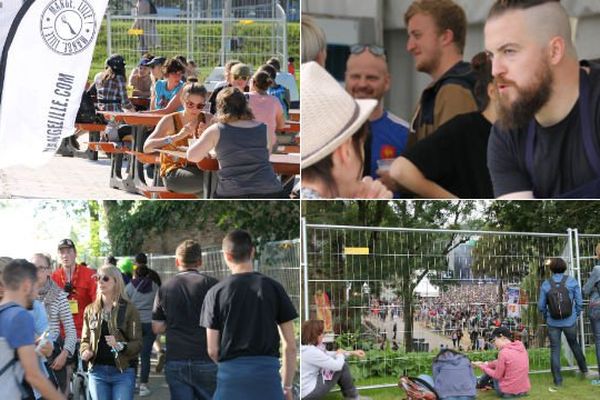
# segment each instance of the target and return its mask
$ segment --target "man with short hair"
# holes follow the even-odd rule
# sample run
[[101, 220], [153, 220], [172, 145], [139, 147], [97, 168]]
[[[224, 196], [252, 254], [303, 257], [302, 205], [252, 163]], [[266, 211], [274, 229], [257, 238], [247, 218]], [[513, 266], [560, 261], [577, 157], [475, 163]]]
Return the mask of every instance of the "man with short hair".
[[95, 300], [97, 284], [94, 278], [95, 271], [85, 266], [76, 264], [77, 251], [74, 242], [70, 239], [62, 239], [58, 245], [58, 256], [61, 267], [56, 269], [52, 274], [51, 278], [58, 286], [66, 292], [74, 322], [78, 338], [80, 339], [83, 325], [83, 316], [85, 308]]
[[[346, 65], [345, 82], [346, 91], [356, 99], [374, 99], [379, 102], [369, 118], [371, 135], [368, 137], [365, 149], [365, 175], [369, 175], [376, 179], [380, 178], [377, 173], [378, 167], [378, 160], [385, 159], [394, 159], [402, 153], [406, 145], [409, 131], [407, 122], [394, 115], [388, 111], [384, 110], [383, 99], [385, 95], [390, 89], [391, 79], [388, 68], [385, 50], [379, 46], [371, 45], [355, 45], [350, 48], [351, 53]], [[395, 189], [388, 186], [391, 191]]]
[[243, 92], [249, 92], [248, 83], [251, 77], [251, 70], [249, 66], [238, 62], [231, 67], [231, 70], [228, 76], [228, 84], [219, 88], [214, 90], [211, 95], [209, 99], [210, 105], [210, 110], [211, 114], [216, 115], [217, 107], [217, 97], [220, 92], [227, 87], [234, 87], [238, 89]]
[[[209, 355], [218, 365], [217, 388], [214, 399], [243, 399], [248, 400], [271, 399], [292, 399], [292, 383], [295, 370], [296, 356], [296, 348], [293, 325], [293, 321], [298, 315], [289, 297], [280, 283], [253, 270], [253, 262], [255, 251], [250, 234], [241, 230], [235, 230], [226, 235], [223, 241], [223, 251], [226, 263], [233, 274], [213, 287], [206, 296], [202, 309], [200, 325], [206, 328]], [[279, 358], [280, 334], [283, 340], [283, 365], [279, 376]]]
[[275, 68], [277, 72], [275, 83], [286, 88], [289, 93], [289, 100], [290, 98], [289, 108], [293, 108], [295, 109], [299, 108], [300, 97], [296, 81], [295, 76], [290, 73], [285, 71], [281, 71], [281, 64], [278, 58], [272, 57], [266, 62]]
[[408, 141], [408, 146], [426, 137], [455, 116], [477, 111], [477, 105], [473, 92], [475, 77], [469, 63], [462, 61], [466, 38], [466, 16], [464, 10], [452, 0], [415, 0], [405, 14], [405, 22], [408, 32], [407, 50], [414, 58], [417, 71], [430, 75], [433, 81], [423, 92], [418, 106], [411, 123], [411, 134]]
[[64, 399], [63, 395], [53, 386], [40, 369], [36, 351], [34, 332], [34, 319], [27, 310], [32, 309], [34, 300], [38, 295], [37, 282], [37, 268], [27, 260], [19, 259], [9, 262], [3, 269], [1, 276], [4, 291], [0, 306], [0, 368], [4, 369], [0, 375], [0, 384], [2, 388], [2, 397], [8, 399], [17, 399], [22, 398], [24, 388], [20, 387], [23, 378], [46, 399]]
[[[551, 258], [544, 261], [544, 266], [552, 272], [552, 277], [541, 284], [538, 302], [538, 309], [542, 314], [548, 327], [548, 336], [550, 340], [551, 356], [551, 369], [555, 386], [562, 386], [560, 357], [561, 349], [561, 334], [564, 334], [568, 344], [573, 353], [582, 374], [586, 376], [590, 376], [586, 362], [585, 356], [577, 339], [577, 321], [582, 310], [583, 299], [580, 286], [574, 278], [565, 274], [568, 265], [562, 258]], [[568, 292], [568, 301], [560, 302], [561, 307], [564, 304], [571, 305], [571, 309], [561, 310], [564, 315], [556, 316], [555, 311], [556, 303], [553, 298], [553, 292], [562, 287]]]
[[224, 66], [224, 80], [220, 82], [219, 82], [214, 86], [213, 91], [214, 91], [222, 87], [227, 87], [229, 84], [230, 79], [231, 69], [234, 65], [242, 63], [241, 62], [241, 61], [236, 59], [232, 59], [232, 60], [227, 61]]
[[199, 271], [202, 264], [202, 252], [200, 244], [194, 240], [186, 240], [177, 247], [175, 257], [176, 265], [179, 272], [160, 288], [155, 299], [152, 317], [152, 328], [155, 334], [166, 333], [166, 357], [165, 374], [172, 400], [212, 399], [216, 384], [217, 366], [208, 355], [206, 334], [205, 329], [198, 324], [201, 308], [206, 295], [210, 288], [216, 284], [217, 280]]
[[585, 68], [580, 66], [572, 37], [569, 16], [558, 0], [524, 0], [517, 2], [497, 1], [491, 9], [485, 27], [485, 47], [492, 60], [492, 73], [497, 83], [499, 95], [499, 118], [492, 131], [488, 146], [488, 165], [496, 197], [504, 199], [545, 198], [596, 198], [600, 196], [600, 154], [598, 149], [600, 128], [600, 66], [589, 62]]

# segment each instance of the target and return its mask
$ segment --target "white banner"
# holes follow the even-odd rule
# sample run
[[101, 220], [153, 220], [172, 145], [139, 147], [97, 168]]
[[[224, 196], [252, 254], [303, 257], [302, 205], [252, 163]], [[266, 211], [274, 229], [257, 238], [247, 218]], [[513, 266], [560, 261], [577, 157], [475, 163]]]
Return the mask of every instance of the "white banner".
[[[13, 18], [6, 38], [0, 37], [0, 48], [4, 47], [0, 61], [0, 168], [15, 165], [40, 166], [47, 162], [59, 147], [61, 139], [74, 134], [74, 123], [88, 75], [96, 41], [108, 0], [28, 0], [23, 2], [19, 0], [1, 0], [2, 4], [8, 4], [8, 9], [14, 9], [15, 3], [24, 3]], [[2, 27], [0, 34], [6, 30]]]

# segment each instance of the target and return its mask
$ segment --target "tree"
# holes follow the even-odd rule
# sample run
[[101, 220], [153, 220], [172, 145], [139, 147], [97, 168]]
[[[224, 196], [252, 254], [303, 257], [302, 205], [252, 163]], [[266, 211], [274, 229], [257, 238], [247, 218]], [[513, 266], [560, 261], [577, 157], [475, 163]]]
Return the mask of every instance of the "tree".
[[[316, 229], [308, 232], [310, 276], [313, 280], [332, 280], [330, 287], [318, 284], [314, 285], [314, 290], [329, 290], [331, 298], [338, 299], [336, 331], [355, 331], [360, 328], [360, 313], [352, 312], [358, 308], [352, 301], [344, 302], [347, 285], [344, 280], [359, 282], [373, 279], [389, 282], [397, 287], [396, 293], [402, 300], [405, 329], [404, 344], [407, 352], [412, 349], [413, 312], [414, 288], [431, 271], [441, 270], [447, 268], [446, 255], [469, 237], [445, 233], [428, 232], [427, 240], [419, 240], [414, 233], [407, 232], [371, 230], [350, 230], [326, 234]], [[325, 202], [305, 202], [303, 209], [310, 223], [357, 225], [375, 227], [458, 228], [469, 221], [477, 203], [466, 201], [459, 202], [445, 201], [410, 201], [394, 202], [372, 201], [329, 201]], [[368, 247], [369, 255], [348, 255], [343, 251], [347, 247]], [[378, 296], [382, 286], [375, 286], [371, 293]]]

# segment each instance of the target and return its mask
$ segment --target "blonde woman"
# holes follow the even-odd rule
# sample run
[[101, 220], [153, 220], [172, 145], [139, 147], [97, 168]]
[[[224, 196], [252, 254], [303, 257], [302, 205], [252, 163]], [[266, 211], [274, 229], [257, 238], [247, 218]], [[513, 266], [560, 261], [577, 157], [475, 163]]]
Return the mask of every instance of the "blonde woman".
[[208, 127], [200, 139], [187, 150], [187, 160], [194, 162], [198, 162], [207, 156], [210, 150], [214, 148], [219, 163], [218, 180], [214, 198], [281, 198], [283, 194], [282, 187], [269, 161], [268, 140], [267, 128], [266, 124], [256, 120], [254, 115], [249, 106], [245, 96], [238, 88], [228, 87], [220, 92], [217, 97], [217, 124]]
[[134, 396], [135, 380], [135, 367], [142, 344], [142, 334], [139, 313], [133, 304], [128, 301], [124, 291], [124, 284], [120, 270], [112, 265], [105, 265], [98, 269], [96, 276], [97, 282], [97, 293], [95, 301], [88, 305], [85, 310], [80, 352], [82, 359], [90, 362], [89, 373], [89, 389], [93, 400], [132, 400]]

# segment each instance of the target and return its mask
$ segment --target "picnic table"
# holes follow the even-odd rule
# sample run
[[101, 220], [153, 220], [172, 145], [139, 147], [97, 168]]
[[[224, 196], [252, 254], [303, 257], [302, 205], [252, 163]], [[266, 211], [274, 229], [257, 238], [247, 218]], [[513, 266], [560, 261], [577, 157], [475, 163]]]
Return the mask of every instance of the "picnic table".
[[[294, 153], [282, 154], [272, 153], [269, 158], [275, 173], [283, 177], [287, 176], [292, 178], [300, 173], [300, 153]], [[204, 170], [204, 193], [206, 198], [212, 197], [216, 184], [216, 178], [215, 174], [219, 169], [219, 165], [217, 159], [212, 155], [196, 163], [199, 169]], [[181, 150], [172, 150], [158, 149], [159, 152], [187, 161], [186, 151], [182, 148]], [[282, 186], [285, 186], [286, 182], [282, 182]]]

